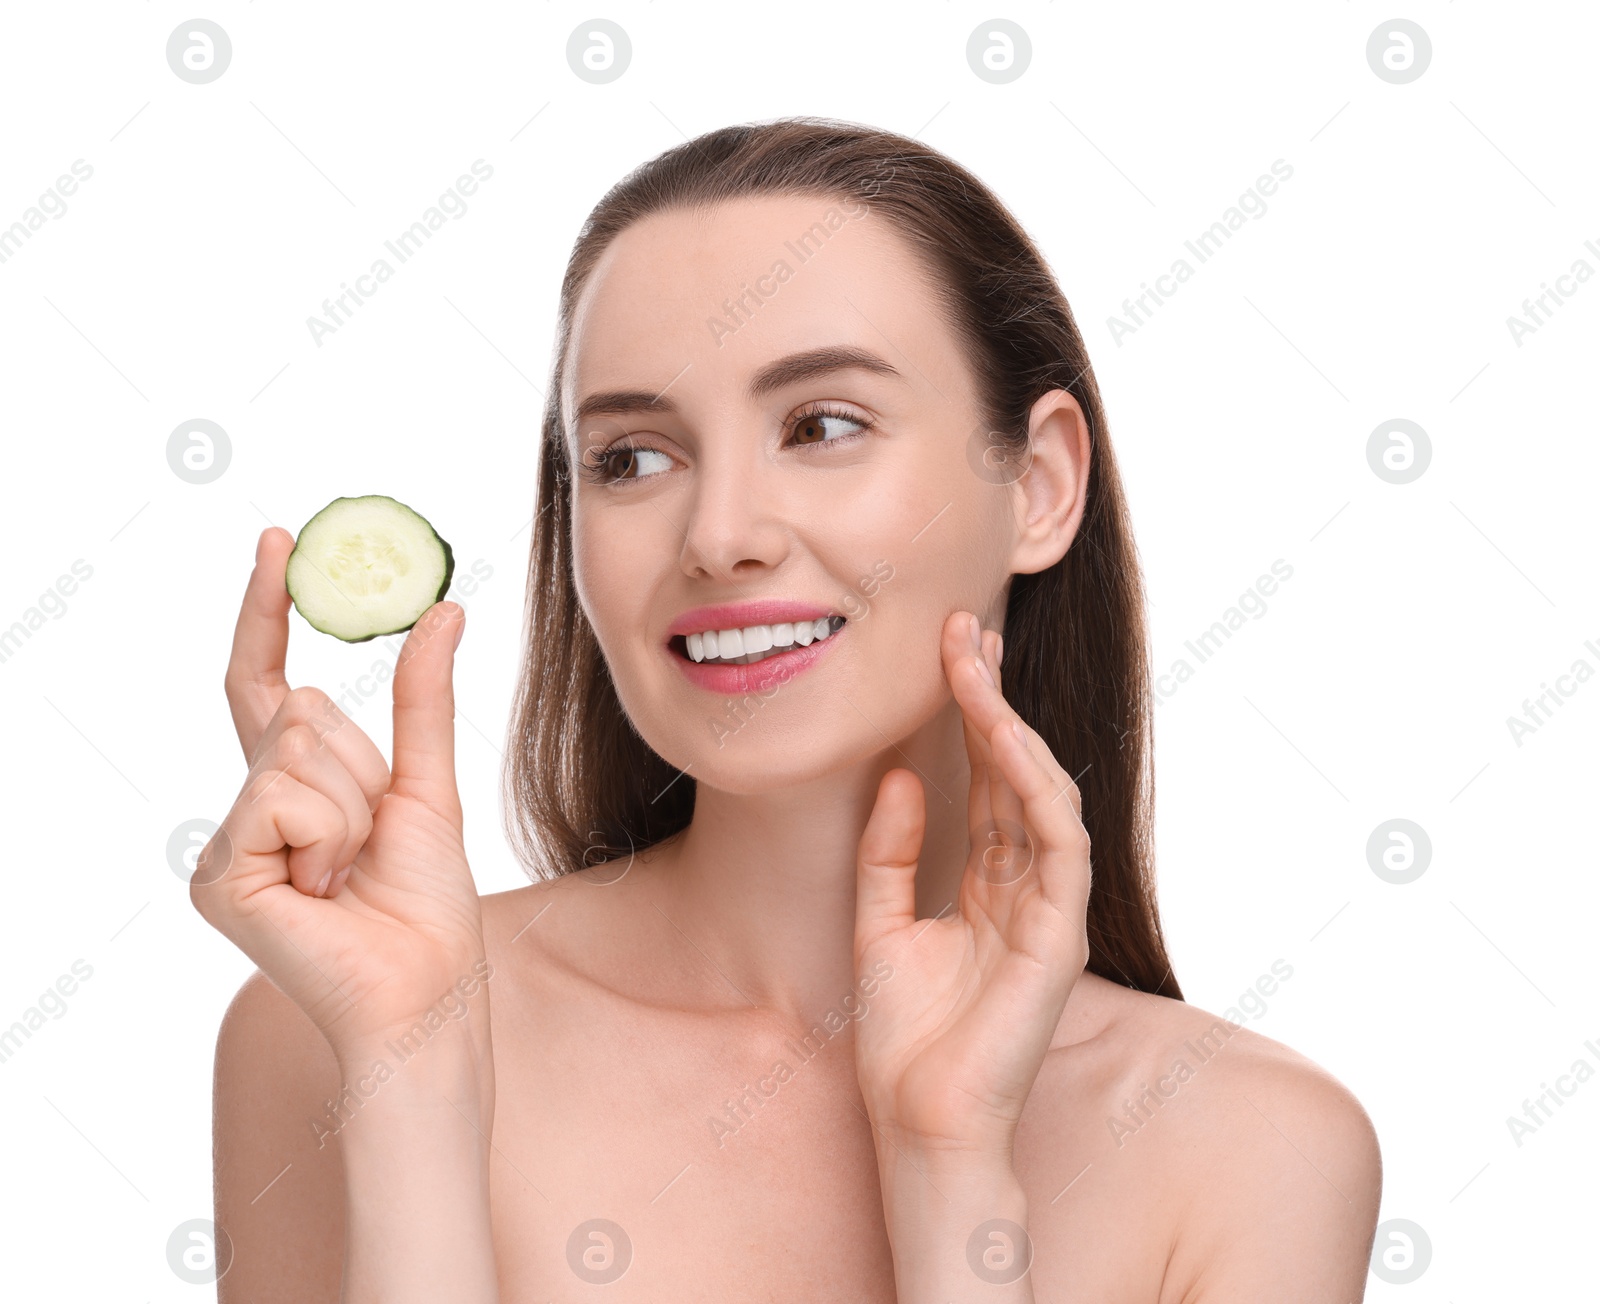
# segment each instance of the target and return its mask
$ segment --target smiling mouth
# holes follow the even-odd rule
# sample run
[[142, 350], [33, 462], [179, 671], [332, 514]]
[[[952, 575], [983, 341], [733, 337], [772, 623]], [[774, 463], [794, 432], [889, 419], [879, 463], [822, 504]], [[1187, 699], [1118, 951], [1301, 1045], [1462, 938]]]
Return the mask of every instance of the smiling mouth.
[[752, 664], [832, 638], [846, 623], [846, 617], [834, 614], [811, 621], [752, 626], [736, 629], [672, 636], [668, 646], [680, 657], [697, 664], [733, 666]]

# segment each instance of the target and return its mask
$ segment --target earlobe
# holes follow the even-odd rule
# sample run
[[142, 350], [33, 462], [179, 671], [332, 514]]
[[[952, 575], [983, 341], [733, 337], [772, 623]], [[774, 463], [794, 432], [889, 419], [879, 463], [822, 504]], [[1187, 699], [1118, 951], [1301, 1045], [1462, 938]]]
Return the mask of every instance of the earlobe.
[[1086, 501], [1091, 452], [1087, 418], [1076, 399], [1067, 391], [1058, 389], [1041, 396], [1031, 408], [1029, 424], [1031, 447], [1026, 472], [1015, 482], [1018, 540], [1012, 562], [1013, 573], [1033, 573], [1047, 569], [1066, 554], [1080, 525]]

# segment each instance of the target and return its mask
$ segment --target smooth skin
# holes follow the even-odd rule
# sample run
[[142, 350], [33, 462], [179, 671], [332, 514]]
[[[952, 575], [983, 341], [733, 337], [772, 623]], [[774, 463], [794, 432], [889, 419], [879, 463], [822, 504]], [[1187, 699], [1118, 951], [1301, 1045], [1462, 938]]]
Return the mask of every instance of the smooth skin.
[[[341, 1067], [341, 1083], [363, 1076], [449, 990], [483, 961], [482, 912], [463, 846], [461, 806], [455, 780], [452, 663], [465, 615], [456, 603], [436, 603], [409, 632], [393, 678], [393, 765], [326, 695], [313, 688], [290, 689], [285, 678], [289, 600], [283, 577], [293, 538], [276, 528], [263, 533], [239, 618], [225, 687], [249, 770], [239, 797], [200, 856], [189, 894], [196, 910], [240, 947], [314, 1026]], [[493, 1254], [488, 1234], [487, 1139], [493, 1121], [493, 1060], [484, 990], [473, 1017], [445, 1024], [436, 1053], [417, 1062], [378, 1095], [345, 1153], [351, 1169], [346, 1299], [495, 1298]], [[245, 1298], [290, 1288], [275, 1264], [296, 1251], [280, 1241], [261, 1259], [240, 1245], [239, 1275], [224, 1274], [227, 1295]], [[225, 1103], [219, 1101], [219, 1221], [226, 1230], [231, 1199], [220, 1188]], [[435, 1247], [438, 1235], [457, 1243], [464, 1262], [454, 1269]]]
[[[1093, 867], [1077, 785], [1000, 693], [1007, 580], [1060, 559], [1081, 519], [1091, 444], [1076, 400], [1057, 390], [1034, 404], [1028, 474], [997, 489], [968, 460], [977, 409], [963, 353], [912, 250], [872, 216], [854, 217], [730, 338], [705, 329], [716, 299], [755, 276], [827, 203], [799, 196], [649, 217], [619, 235], [584, 289], [570, 347], [565, 411], [600, 394], [670, 395], [670, 405], [603, 407], [568, 428], [574, 460], [632, 445], [622, 483], [574, 479], [575, 580], [626, 710], [654, 749], [699, 780], [694, 821], [675, 839], [580, 873], [479, 899], [465, 861], [453, 775], [451, 673], [459, 609], [439, 603], [409, 635], [397, 674], [394, 766], [316, 690], [287, 688], [286, 533], [262, 534], [226, 685], [251, 774], [224, 826], [233, 861], [221, 877], [203, 856], [194, 903], [259, 964], [224, 1019], [217, 1062], [218, 1218], [236, 1245], [222, 1300], [336, 1300], [348, 1300], [585, 1298], [580, 1269], [628, 1260], [609, 1298], [1344, 1302], [1362, 1297], [1380, 1186], [1378, 1144], [1360, 1104], [1330, 1075], [1287, 1048], [1242, 1028], [1120, 1142], [1108, 1122], [1218, 1024], [1215, 1015], [1085, 973], [1084, 909]], [[688, 682], [665, 648], [664, 628], [686, 607], [769, 595], [820, 601], [852, 617], [823, 663], [788, 683], [730, 738], [711, 727], [722, 704]], [[438, 1036], [330, 1131], [328, 1103], [478, 965], [492, 973]], [[1004, 1285], [974, 1277], [972, 1232], [997, 1218], [1024, 1229], [1031, 1270]], [[864, 349], [893, 368], [835, 367], [756, 386], [775, 361], [826, 347]], [[842, 602], [882, 560], [894, 573], [861, 611]], [[818, 400], [847, 415], [809, 419], [834, 447], [803, 447], [794, 436]], [[977, 1242], [981, 1262], [1003, 1265], [1020, 1244], [1005, 1230]], [[886, 961], [894, 975], [866, 996], [860, 980]], [[1019, 845], [987, 837], [989, 826], [1025, 830]]]

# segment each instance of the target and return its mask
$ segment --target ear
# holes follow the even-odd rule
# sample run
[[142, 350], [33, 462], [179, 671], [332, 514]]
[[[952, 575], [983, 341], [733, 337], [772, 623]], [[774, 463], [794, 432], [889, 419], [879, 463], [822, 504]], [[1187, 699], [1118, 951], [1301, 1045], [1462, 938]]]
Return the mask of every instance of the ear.
[[1089, 423], [1077, 400], [1068, 392], [1057, 388], [1040, 397], [1031, 408], [1029, 422], [1030, 448], [1026, 471], [1013, 483], [1018, 535], [1011, 561], [1012, 573], [1033, 573], [1045, 570], [1063, 557], [1073, 541], [1084, 512], [1091, 458]]

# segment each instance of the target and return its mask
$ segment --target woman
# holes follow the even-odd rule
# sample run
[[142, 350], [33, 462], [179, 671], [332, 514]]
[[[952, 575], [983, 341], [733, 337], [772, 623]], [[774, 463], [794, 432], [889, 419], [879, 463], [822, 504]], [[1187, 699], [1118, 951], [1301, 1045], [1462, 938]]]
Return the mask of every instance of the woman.
[[260, 965], [231, 1007], [218, 1040], [217, 1217], [234, 1244], [223, 1300], [337, 1300], [410, 1301], [578, 1298], [748, 1300], [1348, 1301], [1362, 1296], [1381, 1183], [1377, 1142], [1364, 1111], [1336, 1080], [1287, 1048], [1183, 1002], [1158, 927], [1150, 859], [1149, 707], [1139, 572], [1096, 384], [1067, 304], [1031, 241], [977, 178], [914, 139], [809, 118], [718, 130], [666, 153], [615, 186], [589, 218], [567, 267], [543, 443], [526, 650], [508, 757], [509, 828], [535, 882], [480, 899], [465, 859], [453, 769], [452, 660], [464, 613], [442, 601], [408, 635], [394, 679], [394, 765], [318, 690], [285, 685], [287, 532], [264, 532], [236, 632], [227, 692], [251, 773], [195, 875], [194, 904]]

